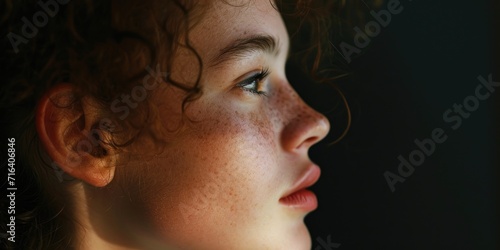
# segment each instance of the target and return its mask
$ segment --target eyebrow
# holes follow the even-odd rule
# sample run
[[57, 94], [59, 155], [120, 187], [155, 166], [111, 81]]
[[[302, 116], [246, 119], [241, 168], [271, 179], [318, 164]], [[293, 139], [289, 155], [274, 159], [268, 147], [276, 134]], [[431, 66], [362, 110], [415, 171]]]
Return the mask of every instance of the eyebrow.
[[259, 35], [251, 37], [236, 40], [232, 42], [221, 50], [220, 49], [220, 53], [211, 60], [210, 66], [215, 66], [231, 60], [241, 58], [253, 52], [263, 52], [277, 56], [280, 52], [280, 47], [277, 39], [271, 36], [267, 35]]

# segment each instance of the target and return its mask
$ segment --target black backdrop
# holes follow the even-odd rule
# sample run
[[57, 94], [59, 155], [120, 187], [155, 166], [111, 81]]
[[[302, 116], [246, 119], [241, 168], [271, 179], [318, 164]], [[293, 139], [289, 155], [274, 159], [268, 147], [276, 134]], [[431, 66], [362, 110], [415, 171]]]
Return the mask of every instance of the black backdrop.
[[[311, 149], [310, 156], [322, 169], [322, 178], [313, 188], [319, 198], [319, 208], [305, 218], [313, 239], [313, 249], [497, 249], [498, 241], [498, 139], [498, 108], [500, 97], [500, 87], [484, 100], [474, 101], [476, 87], [480, 84], [478, 77], [493, 77], [493, 81], [500, 82], [498, 58], [498, 29], [499, 1], [432, 1], [402, 0], [403, 12], [392, 16], [391, 21], [358, 56], [352, 55], [352, 62], [342, 64], [353, 74], [337, 82], [349, 101], [353, 117], [352, 125], [345, 139], [332, 146], [326, 145], [336, 138], [345, 125], [345, 115], [333, 100], [334, 91], [307, 83], [292, 65], [288, 65], [288, 76], [303, 99], [317, 109], [328, 114], [333, 130], [326, 139]], [[395, 191], [391, 191], [384, 175], [388, 171], [398, 175], [399, 155], [408, 160], [411, 152], [419, 149], [414, 141], [431, 138], [435, 128], [442, 129], [447, 141], [436, 143], [435, 150], [418, 163], [410, 175], [394, 185]], [[454, 110], [454, 104], [464, 105], [464, 100], [471, 111], [461, 116], [461, 124], [447, 120], [442, 115], [449, 109]], [[331, 43], [339, 51], [340, 44]]]

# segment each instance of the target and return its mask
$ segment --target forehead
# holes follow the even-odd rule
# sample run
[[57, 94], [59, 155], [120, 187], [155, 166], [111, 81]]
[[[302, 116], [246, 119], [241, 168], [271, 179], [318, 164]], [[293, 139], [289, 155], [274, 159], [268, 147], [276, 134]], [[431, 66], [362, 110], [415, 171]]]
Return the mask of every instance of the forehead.
[[278, 11], [273, 6], [270, 0], [251, 0], [227, 1], [215, 0], [204, 6], [202, 18], [190, 32], [189, 37], [195, 47], [199, 49], [198, 53], [204, 58], [212, 58], [218, 54], [225, 46], [233, 41], [258, 35], [268, 35], [277, 39], [279, 47], [288, 47], [288, 35], [282, 19]]

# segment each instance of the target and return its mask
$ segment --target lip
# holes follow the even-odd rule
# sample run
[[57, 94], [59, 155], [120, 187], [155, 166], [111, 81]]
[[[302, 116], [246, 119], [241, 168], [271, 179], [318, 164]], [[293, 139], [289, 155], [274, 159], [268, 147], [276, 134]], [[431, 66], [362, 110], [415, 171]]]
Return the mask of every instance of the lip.
[[317, 199], [314, 193], [306, 189], [307, 188], [315, 184], [318, 180], [320, 176], [321, 172], [320, 168], [316, 165], [312, 165], [295, 183], [292, 188], [281, 197], [279, 201], [282, 204], [289, 207], [297, 208], [302, 210], [311, 211], [317, 208]]

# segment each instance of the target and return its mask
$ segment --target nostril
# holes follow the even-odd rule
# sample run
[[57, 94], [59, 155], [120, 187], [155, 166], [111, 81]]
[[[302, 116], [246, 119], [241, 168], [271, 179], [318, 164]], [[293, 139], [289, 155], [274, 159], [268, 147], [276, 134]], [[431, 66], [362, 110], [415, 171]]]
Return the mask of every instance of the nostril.
[[307, 139], [301, 144], [300, 143], [299, 148], [302, 147], [309, 147], [316, 143], [316, 142], [320, 140], [321, 139], [317, 136], [313, 136], [315, 137], [311, 137]]

